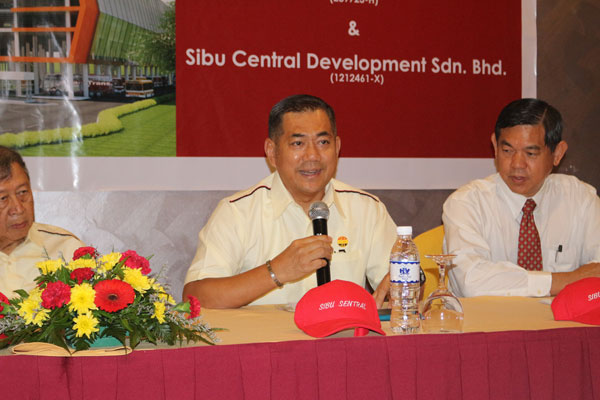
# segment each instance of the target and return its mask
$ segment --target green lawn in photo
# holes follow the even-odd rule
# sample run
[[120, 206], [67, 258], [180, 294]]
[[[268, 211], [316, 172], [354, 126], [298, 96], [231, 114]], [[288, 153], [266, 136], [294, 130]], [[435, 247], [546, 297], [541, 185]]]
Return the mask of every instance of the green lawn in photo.
[[167, 157], [176, 155], [176, 122], [175, 101], [154, 106], [119, 118], [124, 127], [121, 131], [104, 136], [93, 138], [88, 138], [78, 141], [55, 144], [34, 146], [17, 150], [24, 156], [77, 156], [81, 157], [90, 156], [117, 157], [150, 157], [154, 156]]

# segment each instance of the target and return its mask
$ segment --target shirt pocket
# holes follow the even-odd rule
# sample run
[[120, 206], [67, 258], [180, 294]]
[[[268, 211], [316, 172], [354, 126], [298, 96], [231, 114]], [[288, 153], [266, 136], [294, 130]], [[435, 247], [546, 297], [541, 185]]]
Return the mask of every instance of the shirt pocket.
[[549, 256], [550, 258], [550, 264], [553, 265], [552, 272], [568, 272], [573, 270], [579, 267], [579, 256], [577, 250], [577, 246], [571, 246], [564, 244], [560, 244], [556, 243], [556, 244], [552, 246]]
[[358, 251], [351, 252], [340, 252], [334, 253], [330, 264], [331, 268], [331, 280], [339, 279], [353, 282], [362, 285], [364, 284], [366, 272], [366, 266], [362, 264], [360, 255]]

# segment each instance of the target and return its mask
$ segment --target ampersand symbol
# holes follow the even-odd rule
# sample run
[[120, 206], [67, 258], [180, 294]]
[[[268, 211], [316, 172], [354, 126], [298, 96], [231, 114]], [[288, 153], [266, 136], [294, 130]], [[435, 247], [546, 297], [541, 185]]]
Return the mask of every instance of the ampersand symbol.
[[349, 22], [349, 27], [348, 32], [349, 36], [359, 36], [360, 34], [358, 29], [356, 29], [356, 27], [357, 23], [353, 20]]

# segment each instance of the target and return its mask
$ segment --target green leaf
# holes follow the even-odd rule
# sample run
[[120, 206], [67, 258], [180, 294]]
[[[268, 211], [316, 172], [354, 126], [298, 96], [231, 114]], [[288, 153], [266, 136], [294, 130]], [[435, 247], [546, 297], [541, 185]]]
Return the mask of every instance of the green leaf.
[[145, 338], [151, 343], [156, 344], [156, 337], [153, 333], [151, 329], [147, 329], [144, 327], [143, 326], [143, 330]]
[[71, 271], [66, 268], [62, 267], [58, 269], [56, 273], [56, 277], [59, 278], [57, 279], [63, 282], [67, 282], [71, 279], [70, 278]]
[[82, 338], [76, 338], [75, 343], [74, 341], [74, 346], [77, 352], [78, 351], [85, 350], [89, 349], [90, 345], [90, 344], [86, 339]]
[[140, 340], [141, 338], [139, 333], [137, 332], [130, 332], [130, 345], [132, 349], [135, 349], [140, 342]]
[[103, 337], [114, 337], [118, 340], [125, 346], [128, 344], [126, 344], [127, 336], [127, 331], [121, 328], [112, 326], [114, 327], [106, 327], [102, 332], [100, 336]]
[[2, 303], [3, 309], [0, 313], [1, 314], [7, 316], [7, 315], [16, 314], [17, 312], [16, 308], [11, 304], [8, 304]]
[[181, 302], [174, 306], [173, 309], [175, 311], [189, 313], [190, 311], [190, 303], [188, 302]]
[[49, 330], [47, 342], [58, 346], [65, 349], [70, 352], [70, 350], [68, 346], [64, 336], [60, 334], [53, 330]]
[[23, 299], [25, 299], [29, 297], [29, 295], [26, 291], [22, 289], [20, 289], [13, 291], [16, 293]]
[[126, 329], [131, 332], [134, 331], [134, 330], [127, 319], [123, 318], [120, 318], [121, 323], [125, 329]]

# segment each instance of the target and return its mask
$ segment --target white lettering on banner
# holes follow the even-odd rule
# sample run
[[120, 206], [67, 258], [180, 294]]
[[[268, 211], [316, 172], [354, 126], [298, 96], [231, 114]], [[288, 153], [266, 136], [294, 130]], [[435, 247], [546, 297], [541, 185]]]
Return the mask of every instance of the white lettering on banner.
[[383, 85], [384, 81], [384, 77], [383, 74], [379, 74], [375, 75], [359, 73], [330, 73], [330, 81], [332, 84], [337, 83], [373, 83]]
[[[468, 69], [463, 67], [463, 63], [451, 57], [444, 58], [434, 57], [429, 60], [424, 57], [411, 59], [377, 58], [362, 58], [357, 54], [347, 57], [334, 57], [322, 56], [308, 51], [304, 56], [307, 66], [302, 65], [302, 52], [297, 52], [292, 55], [283, 55], [273, 51], [269, 54], [251, 54], [242, 49], [238, 49], [232, 53], [231, 58], [233, 65], [239, 68], [301, 69], [316, 70], [332, 71], [330, 78], [331, 83], [373, 83], [382, 85], [384, 80], [383, 73], [387, 72], [448, 74], [463, 75], [469, 73]], [[225, 53], [213, 53], [201, 48], [187, 48], [185, 54], [185, 64], [192, 66], [201, 66], [205, 67], [216, 66], [221, 67], [225, 65], [227, 59]], [[492, 64], [484, 59], [472, 59], [472, 75], [491, 75], [498, 76], [508, 74], [502, 67], [502, 59]], [[428, 61], [430, 61], [431, 68], [427, 71]]]
[[600, 298], [600, 291], [599, 291], [595, 293], [593, 293], [588, 295], [588, 301], [592, 301]]
[[483, 75], [506, 75], [506, 73], [502, 68], [502, 60], [500, 60], [496, 63], [492, 64], [489, 63], [484, 59], [481, 60], [473, 59], [473, 74], [476, 75], [480, 74]]
[[359, 4], [365, 4], [377, 6], [378, 4], [378, 0], [330, 0], [331, 5], [332, 4], [337, 3]]
[[348, 35], [353, 36], [360, 36], [360, 33], [358, 29], [356, 29], [357, 23], [354, 21], [350, 21], [349, 24]]
[[217, 66], [224, 66], [226, 58], [225, 59], [225, 54], [213, 54], [208, 52], [204, 49], [192, 49], [190, 48], [186, 50], [186, 59], [185, 63], [188, 65], [212, 66], [213, 64]]
[[307, 69], [313, 69], [320, 68], [327, 71], [332, 65], [334, 70], [338, 70], [342, 69], [348, 71], [359, 70], [364, 71], [368, 71], [372, 74], [379, 72], [425, 72], [427, 61], [424, 56], [420, 60], [416, 60], [376, 59], [371, 59], [359, 58], [356, 54], [351, 58], [320, 57], [313, 53], [306, 53]]
[[440, 59], [437, 57], [432, 58], [432, 65], [431, 72], [434, 73], [455, 74], [462, 74], [466, 73], [466, 70], [463, 70], [461, 63], [457, 61], [453, 61], [450, 57], [444, 61], [440, 63]]
[[294, 56], [289, 56], [278, 55], [274, 50], [271, 55], [258, 55], [252, 54], [248, 55], [244, 50], [236, 50], [232, 56], [232, 60], [235, 66], [240, 67], [248, 66], [254, 68], [260, 67], [263, 68], [280, 68], [284, 67], [290, 69], [301, 68], [300, 59], [300, 53], [298, 53]]

